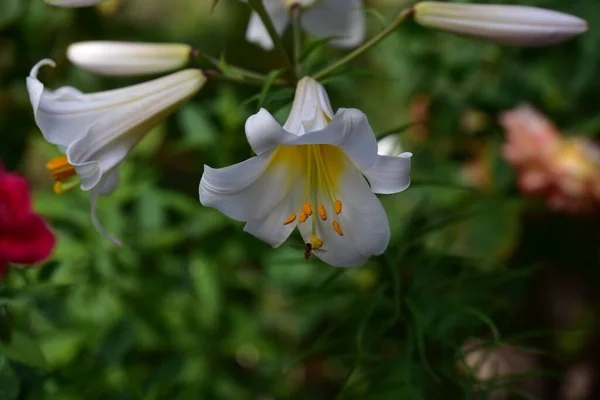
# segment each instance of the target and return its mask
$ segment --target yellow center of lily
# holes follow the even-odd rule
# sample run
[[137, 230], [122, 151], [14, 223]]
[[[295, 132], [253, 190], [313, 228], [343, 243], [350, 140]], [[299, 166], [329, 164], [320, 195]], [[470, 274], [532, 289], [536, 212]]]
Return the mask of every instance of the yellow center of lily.
[[60, 194], [69, 189], [75, 186], [80, 182], [74, 166], [69, 163], [66, 156], [60, 156], [52, 159], [46, 164], [46, 168], [51, 171], [52, 177], [54, 181], [54, 191], [56, 194]]
[[285, 167], [288, 171], [292, 184], [297, 184], [298, 180], [303, 180], [303, 190], [301, 200], [286, 220], [281, 222], [286, 226], [297, 219], [301, 224], [310, 219], [312, 226], [311, 242], [313, 250], [317, 250], [323, 246], [323, 240], [317, 237], [316, 230], [317, 219], [324, 221], [330, 221], [331, 227], [338, 235], [343, 236], [344, 234], [337, 217], [342, 211], [342, 203], [337, 197], [346, 156], [341, 149], [335, 146], [323, 144], [315, 145], [279, 146], [271, 158], [270, 167]]

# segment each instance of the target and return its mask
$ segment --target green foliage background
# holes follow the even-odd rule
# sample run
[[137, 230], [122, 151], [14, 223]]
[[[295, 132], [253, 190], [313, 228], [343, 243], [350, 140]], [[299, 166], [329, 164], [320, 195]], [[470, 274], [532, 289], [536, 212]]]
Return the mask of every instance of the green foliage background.
[[[544, 111], [565, 131], [592, 136], [599, 131], [600, 5], [594, 0], [523, 0], [518, 3], [562, 10], [588, 19], [591, 32], [559, 46], [536, 49], [519, 49], [428, 31], [411, 22], [327, 82], [333, 106], [363, 109], [377, 133], [411, 122], [409, 104], [416, 95], [426, 95], [431, 102], [427, 139], [420, 143], [404, 136], [404, 150], [413, 152], [413, 186], [399, 195], [381, 196], [392, 227], [392, 241], [386, 254], [357, 269], [335, 269], [313, 258], [305, 263], [297, 234], [276, 250], [242, 231], [242, 225], [198, 204], [197, 187], [205, 163], [217, 168], [244, 160], [252, 154], [242, 131], [246, 118], [256, 111], [258, 87], [211, 82], [173, 117], [147, 135], [122, 167], [122, 184], [117, 192], [101, 201], [99, 215], [106, 229], [126, 243], [120, 250], [98, 235], [90, 222], [88, 194], [75, 190], [56, 197], [44, 164], [59, 152], [44, 142], [34, 122], [24, 82], [31, 67], [42, 58], [52, 57], [59, 67], [43, 69], [41, 79], [50, 89], [67, 84], [89, 92], [124, 86], [141, 80], [96, 77], [69, 64], [64, 53], [69, 43], [86, 40], [182, 41], [233, 64], [266, 73], [281, 67], [277, 53], [266, 53], [243, 40], [249, 9], [239, 1], [221, 0], [212, 14], [209, 0], [125, 0], [114, 14], [91, 9], [68, 10], [49, 7], [40, 0], [0, 0], [0, 157], [8, 168], [24, 172], [34, 188], [36, 209], [48, 218], [60, 240], [54, 258], [41, 269], [13, 270], [0, 288], [0, 399], [17, 399], [462, 399], [487, 398], [501, 386], [517, 398], [535, 398], [516, 384], [524, 376], [492, 380], [476, 386], [475, 372], [456, 367], [463, 356], [461, 346], [470, 338], [483, 338], [491, 349], [506, 343], [540, 357], [535, 370], [526, 375], [539, 377], [544, 389], [536, 395], [545, 398], [560, 381], [567, 364], [594, 348], [598, 274], [598, 220], [558, 217], [517, 193], [512, 169], [500, 158], [503, 135], [496, 121], [499, 112], [528, 101]], [[552, 318], [553, 298], [565, 295], [559, 288], [547, 295], [547, 281], [577, 282], [573, 315], [563, 325]], [[377, 32], [410, 1], [366, 2], [370, 34]], [[491, 185], [485, 192], [464, 180], [464, 162], [485, 150]], [[274, 88], [262, 104], [284, 122], [293, 91]], [[324, 46], [312, 54], [305, 66], [309, 74], [340, 57], [341, 52]], [[482, 120], [475, 132], [465, 132], [460, 121], [466, 110], [475, 110]], [[200, 58], [194, 65], [210, 69]]]

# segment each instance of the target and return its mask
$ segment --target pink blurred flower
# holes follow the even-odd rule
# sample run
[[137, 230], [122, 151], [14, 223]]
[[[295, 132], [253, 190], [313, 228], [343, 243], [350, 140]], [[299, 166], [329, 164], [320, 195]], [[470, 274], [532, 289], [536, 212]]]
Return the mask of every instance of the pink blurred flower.
[[34, 213], [31, 208], [30, 195], [27, 181], [20, 175], [6, 171], [0, 162], [0, 279], [8, 272], [8, 262], [23, 264], [30, 264], [42, 261], [49, 257], [55, 245], [55, 238], [42, 217]]
[[544, 197], [549, 207], [553, 209], [570, 213], [584, 213], [595, 211], [600, 203], [600, 147], [589, 139], [581, 137], [568, 138], [562, 137], [560, 132], [542, 113], [527, 105], [523, 105], [511, 110], [505, 111], [500, 117], [500, 124], [505, 128], [506, 140], [503, 150], [505, 159], [518, 171], [518, 186], [524, 193]]

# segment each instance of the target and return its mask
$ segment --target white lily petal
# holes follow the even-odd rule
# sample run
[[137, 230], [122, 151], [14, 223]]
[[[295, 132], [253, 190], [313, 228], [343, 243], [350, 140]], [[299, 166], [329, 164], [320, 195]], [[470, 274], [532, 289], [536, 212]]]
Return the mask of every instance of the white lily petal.
[[334, 115], [327, 92], [321, 84], [309, 77], [304, 77], [298, 82], [292, 107], [289, 117], [283, 127], [286, 130], [297, 135], [302, 135], [306, 131], [323, 129], [327, 124], [327, 118], [332, 119]]
[[391, 194], [400, 192], [410, 187], [411, 153], [406, 152], [396, 156], [383, 156], [379, 155], [375, 164], [363, 173], [369, 181], [372, 193], [387, 194]]
[[248, 118], [245, 125], [246, 137], [251, 147], [255, 154], [260, 154], [272, 150], [284, 141], [293, 139], [296, 136], [281, 127], [281, 126], [266, 109], [260, 109], [259, 112], [253, 115]]
[[[132, 148], [155, 126], [170, 115], [186, 98], [181, 98], [186, 92], [188, 83], [182, 82], [162, 91], [115, 110], [108, 116], [97, 119], [90, 127], [87, 133], [73, 141], [67, 149], [66, 154], [70, 162], [76, 169], [81, 181], [81, 190], [88, 190], [98, 183], [97, 176], [118, 166], [124, 159]], [[92, 170], [93, 166], [97, 171]]]
[[74, 8], [81, 7], [87, 7], [96, 5], [103, 2], [108, 0], [43, 0], [46, 4], [58, 7]]
[[266, 217], [291, 191], [294, 183], [290, 178], [287, 169], [272, 167], [268, 169], [273, 151], [256, 156], [243, 162], [224, 168], [216, 169], [206, 166], [201, 180], [199, 189], [200, 201], [202, 205], [215, 208], [231, 218], [240, 221], [260, 220]]
[[[161, 104], [170, 106], [186, 100], [198, 91], [203, 85], [206, 79], [199, 70], [189, 69], [147, 82], [119, 89], [88, 94], [84, 94], [74, 88], [66, 87], [53, 91], [45, 90], [44, 86], [37, 78], [37, 74], [40, 67], [46, 65], [54, 66], [54, 61], [45, 59], [35, 65], [27, 79], [27, 84], [36, 122], [48, 142], [61, 146], [68, 146], [75, 140], [86, 134], [89, 130], [99, 119], [106, 118], [113, 121], [114, 126], [122, 126], [151, 117], [150, 113], [136, 114], [119, 121], [112, 119], [114, 110], [133, 107], [137, 110], [141, 102], [149, 104], [160, 99], [168, 90], [171, 96], [161, 100]], [[169, 90], [178, 86], [178, 91]], [[122, 112], [120, 116], [126, 115]]]
[[87, 41], [71, 44], [67, 50], [67, 56], [72, 63], [88, 71], [102, 75], [117, 76], [124, 76], [143, 75], [167, 72], [181, 68], [189, 62], [192, 49], [189, 45], [182, 44], [137, 43], [133, 42], [101, 41]]
[[292, 185], [290, 190], [279, 203], [274, 206], [264, 218], [249, 220], [243, 230], [268, 243], [273, 247], [278, 247], [288, 238], [297, 225], [298, 221], [297, 219], [286, 225], [283, 224], [288, 218], [292, 210], [301, 202], [303, 185], [299, 182]]
[[104, 237], [113, 242], [117, 247], [122, 247], [122, 243], [117, 239], [113, 236], [107, 233], [104, 229], [102, 225], [99, 221], [97, 217], [97, 202], [100, 195], [100, 186], [97, 186], [90, 191], [90, 203], [91, 207], [90, 211], [93, 224], [98, 233], [99, 233]]
[[[336, 217], [345, 236], [341, 236], [332, 228], [332, 217], [323, 222], [316, 214], [311, 217], [317, 219], [316, 230], [317, 236], [323, 240], [323, 246], [321, 250], [313, 251], [316, 256], [330, 265], [341, 267], [356, 267], [364, 264], [370, 256], [382, 254], [388, 246], [390, 238], [390, 231], [386, 213], [377, 197], [372, 193], [365, 179], [357, 169], [347, 161], [342, 180], [339, 196], [343, 201], [343, 208], [341, 213]], [[310, 220], [297, 225], [305, 242], [310, 242], [312, 231], [311, 221]]]
[[357, 46], [365, 40], [366, 26], [364, 12], [361, 0], [324, 0], [316, 3], [313, 7], [307, 9], [302, 16], [302, 26], [309, 32], [319, 37], [335, 36], [336, 38], [331, 40], [331, 44], [337, 47], [346, 48]]
[[118, 187], [120, 183], [120, 177], [118, 168], [111, 171], [105, 174], [102, 180], [98, 185], [99, 189], [99, 194], [102, 196], [108, 195], [114, 192]]
[[284, 142], [284, 146], [291, 146], [307, 144], [330, 144], [342, 149], [355, 165], [362, 170], [367, 170], [374, 165], [377, 159], [377, 142], [365, 114], [356, 109], [340, 109], [331, 122], [323, 130], [308, 132], [303, 135]]
[[[273, 50], [273, 43], [271, 38], [259, 15], [252, 11], [246, 33], [246, 41], [257, 44], [266, 50]], [[288, 10], [281, 0], [264, 0], [264, 5], [266, 10], [269, 15], [278, 34], [282, 35], [288, 24], [289, 19]]]
[[432, 1], [423, 1], [414, 6], [415, 13], [414, 17], [416, 22], [426, 27], [479, 38], [491, 40], [506, 44], [528, 46], [541, 46], [557, 43], [568, 40], [587, 31], [587, 22], [580, 18], [556, 11], [529, 6], [445, 3]]

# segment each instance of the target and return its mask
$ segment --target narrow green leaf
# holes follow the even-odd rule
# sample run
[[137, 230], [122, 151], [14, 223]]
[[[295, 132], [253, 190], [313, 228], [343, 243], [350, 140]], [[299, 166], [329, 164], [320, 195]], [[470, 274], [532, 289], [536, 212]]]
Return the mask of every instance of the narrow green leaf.
[[258, 100], [257, 111], [261, 108], [264, 102], [269, 90], [273, 83], [285, 70], [279, 69], [270, 72], [267, 76], [264, 84], [261, 90]]

